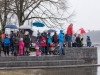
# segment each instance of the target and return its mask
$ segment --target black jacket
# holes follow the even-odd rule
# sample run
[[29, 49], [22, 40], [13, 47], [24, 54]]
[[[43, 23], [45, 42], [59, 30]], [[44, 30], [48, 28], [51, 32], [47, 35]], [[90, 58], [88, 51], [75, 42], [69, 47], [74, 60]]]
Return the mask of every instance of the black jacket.
[[30, 40], [30, 36], [29, 35], [25, 35], [23, 39], [26, 49], [27, 48], [31, 47], [30, 46], [31, 41]]

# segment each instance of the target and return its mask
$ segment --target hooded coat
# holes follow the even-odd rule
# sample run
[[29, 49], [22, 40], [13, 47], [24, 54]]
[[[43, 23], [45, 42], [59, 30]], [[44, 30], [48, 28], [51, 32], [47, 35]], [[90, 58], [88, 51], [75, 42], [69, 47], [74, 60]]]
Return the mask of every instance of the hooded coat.
[[59, 42], [62, 42], [63, 44], [64, 40], [63, 30], [60, 30], [60, 34], [58, 36]]

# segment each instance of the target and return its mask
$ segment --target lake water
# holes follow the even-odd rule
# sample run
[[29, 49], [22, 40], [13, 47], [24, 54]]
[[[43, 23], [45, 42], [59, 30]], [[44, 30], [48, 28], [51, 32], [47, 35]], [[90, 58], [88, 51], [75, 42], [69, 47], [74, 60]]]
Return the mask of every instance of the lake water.
[[[0, 75], [100, 75], [100, 67], [81, 67], [79, 68], [66, 68], [52, 69], [28, 69], [20, 70], [22, 69], [18, 70], [0, 70]], [[100, 46], [98, 46], [98, 64], [100, 64]]]

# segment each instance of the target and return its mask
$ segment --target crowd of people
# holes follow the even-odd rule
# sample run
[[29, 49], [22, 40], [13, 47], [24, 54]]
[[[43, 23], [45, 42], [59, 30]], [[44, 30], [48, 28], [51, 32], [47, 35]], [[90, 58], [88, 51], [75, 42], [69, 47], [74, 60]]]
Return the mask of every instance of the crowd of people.
[[18, 55], [20, 56], [25, 55], [29, 55], [29, 50], [31, 41], [30, 36], [28, 31], [23, 32], [25, 31], [23, 30], [20, 32], [16, 32], [16, 33], [12, 31], [11, 31], [10, 35], [6, 34], [5, 35], [3, 31], [1, 34], [1, 35], [0, 39], [1, 37], [0, 42], [1, 44], [0, 45], [2, 48], [1, 47], [0, 50], [0, 55], [1, 53], [1, 49], [3, 50], [5, 56], [7, 56], [8, 55], [9, 57], [9, 52], [11, 49], [11, 54], [15, 56], [19, 56]]
[[[36, 45], [35, 49], [39, 49], [35, 52], [41, 52], [41, 55], [50, 55], [52, 54], [63, 55], [63, 47], [83, 47], [84, 43], [84, 38], [80, 35], [82, 34], [73, 34], [73, 24], [70, 24], [68, 27], [68, 28], [65, 34], [64, 34], [63, 30], [60, 30], [60, 33], [58, 34], [55, 32], [53, 36], [51, 36], [51, 33], [49, 33], [46, 31], [42, 33], [41, 33], [38, 31], [37, 37], [35, 43], [36, 43], [35, 47]], [[11, 49], [11, 54], [15, 56], [19, 56], [17, 55], [21, 56], [26, 55], [28, 56], [29, 55], [29, 51], [31, 44], [32, 43], [31, 38], [28, 31], [20, 30], [22, 31], [14, 33], [12, 30], [10, 35], [2, 33], [1, 36], [0, 45], [2, 48], [5, 56], [8, 55], [9, 57], [9, 52]], [[87, 36], [86, 43], [87, 41], [87, 46], [90, 47], [91, 47], [91, 40], [89, 36]], [[0, 49], [0, 55], [1, 53], [1, 47]], [[53, 49], [55, 50], [52, 50]]]

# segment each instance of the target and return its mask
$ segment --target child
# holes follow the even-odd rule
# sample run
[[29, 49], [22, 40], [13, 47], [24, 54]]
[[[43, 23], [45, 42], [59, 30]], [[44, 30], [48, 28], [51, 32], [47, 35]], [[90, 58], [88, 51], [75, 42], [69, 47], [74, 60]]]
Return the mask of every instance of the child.
[[6, 52], [9, 57], [9, 51], [10, 43], [10, 39], [9, 39], [7, 34], [6, 33], [4, 40], [3, 38], [4, 48], [4, 53], [6, 57]]
[[19, 55], [22, 56], [23, 55], [24, 45], [23, 38], [20, 38], [19, 47]]
[[39, 45], [40, 47], [38, 40], [35, 45], [36, 52], [36, 56], [39, 56], [40, 54]]

